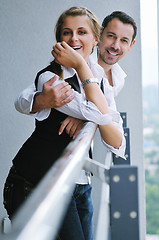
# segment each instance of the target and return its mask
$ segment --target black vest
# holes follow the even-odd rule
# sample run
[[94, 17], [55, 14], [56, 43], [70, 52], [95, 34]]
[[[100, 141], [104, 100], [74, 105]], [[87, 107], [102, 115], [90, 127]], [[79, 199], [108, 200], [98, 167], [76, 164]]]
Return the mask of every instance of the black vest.
[[[72, 139], [65, 131], [59, 136], [58, 132], [62, 121], [68, 116], [54, 109], [51, 109], [51, 112], [48, 118], [42, 121], [35, 120], [35, 129], [31, 136], [27, 140], [23, 145], [13, 160], [13, 163], [16, 167], [20, 174], [24, 176], [27, 180], [36, 185], [39, 181], [49, 169], [52, 165], [59, 157], [68, 144]], [[75, 75], [67, 80], [78, 93], [80, 89], [76, 75]], [[37, 74], [35, 81], [35, 85], [37, 86], [38, 79], [40, 75], [46, 71], [50, 71], [53, 72], [50, 64], [49, 66], [44, 69]]]

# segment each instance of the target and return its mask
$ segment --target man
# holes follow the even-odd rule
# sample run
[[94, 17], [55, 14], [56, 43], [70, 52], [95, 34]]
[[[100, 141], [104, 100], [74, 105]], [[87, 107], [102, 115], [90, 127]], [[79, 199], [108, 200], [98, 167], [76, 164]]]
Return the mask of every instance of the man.
[[[128, 15], [120, 11], [115, 11], [104, 19], [102, 24], [102, 28], [100, 41], [98, 45], [98, 62], [100, 66], [104, 69], [105, 74], [105, 78], [108, 80], [110, 87], [113, 91], [114, 96], [115, 98], [124, 85], [126, 75], [120, 67], [117, 62], [131, 49], [135, 42], [135, 40], [137, 29], [135, 21]], [[44, 119], [48, 116], [50, 112], [49, 108], [57, 108], [61, 111], [67, 114], [67, 103], [71, 105], [71, 101], [73, 100], [73, 91], [70, 86], [66, 83], [62, 83], [54, 87], [51, 86], [54, 81], [56, 81], [56, 76], [44, 84], [42, 92], [36, 92], [34, 84], [26, 89], [20, 94], [15, 103], [16, 109], [21, 112], [27, 114], [32, 114], [36, 118], [40, 120]], [[75, 137], [83, 125], [83, 121], [79, 120], [80, 119], [84, 120], [79, 114], [75, 115], [76, 118], [68, 117], [65, 120], [62, 124], [59, 130], [59, 135], [66, 128], [67, 133], [71, 136]], [[72, 116], [74, 116], [73, 112]], [[70, 114], [70, 108], [69, 111]]]
[[[102, 66], [105, 72], [108, 79], [110, 85], [114, 87], [114, 95], [116, 96], [123, 86], [124, 84], [124, 79], [126, 76], [122, 70], [117, 63], [122, 57], [124, 57], [127, 52], [131, 49], [135, 42], [135, 40], [137, 29], [136, 25], [133, 19], [123, 12], [117, 11], [109, 15], [103, 20], [102, 27], [101, 37], [100, 41], [98, 45], [98, 62], [100, 66]], [[112, 78], [115, 73], [115, 79]]]

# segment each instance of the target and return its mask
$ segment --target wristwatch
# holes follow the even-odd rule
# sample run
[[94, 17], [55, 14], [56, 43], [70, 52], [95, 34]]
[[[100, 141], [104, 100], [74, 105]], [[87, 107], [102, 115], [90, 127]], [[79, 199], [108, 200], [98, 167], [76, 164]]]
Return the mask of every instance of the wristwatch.
[[97, 78], [91, 78], [84, 80], [82, 83], [82, 85], [83, 87], [89, 83], [98, 83], [99, 85], [99, 82]]

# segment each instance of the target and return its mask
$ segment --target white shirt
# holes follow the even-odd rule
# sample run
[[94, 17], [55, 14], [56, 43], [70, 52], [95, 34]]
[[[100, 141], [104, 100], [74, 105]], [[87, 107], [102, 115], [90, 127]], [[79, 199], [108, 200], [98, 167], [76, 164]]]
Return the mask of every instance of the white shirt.
[[117, 63], [113, 65], [111, 69], [112, 75], [113, 85], [112, 90], [113, 88], [114, 97], [116, 97], [123, 87], [125, 82], [125, 79], [127, 75], [125, 73], [121, 68], [118, 63]]
[[[119, 128], [123, 135], [123, 140], [121, 145], [119, 149], [114, 148], [102, 140], [105, 146], [107, 151], [111, 151], [120, 157], [124, 158], [126, 144], [122, 127], [122, 120], [119, 113], [116, 110], [116, 106], [114, 98], [120, 91], [124, 84], [124, 79], [126, 75], [123, 71], [118, 64], [113, 65], [111, 71], [112, 69], [113, 88], [109, 83], [102, 67], [98, 65], [94, 60], [90, 60], [88, 64], [94, 76], [99, 80], [99, 84], [103, 78], [104, 92], [105, 96], [107, 100], [109, 106], [110, 112], [109, 114], [102, 114], [98, 109], [95, 104], [87, 100], [83, 91], [82, 85], [80, 79], [78, 78], [79, 85], [81, 90], [81, 93], [74, 91], [74, 98], [71, 102], [66, 104], [61, 107], [57, 108], [56, 109], [70, 116], [84, 120], [91, 121], [97, 124], [102, 125], [112, 122]], [[51, 109], [45, 109], [38, 112], [34, 114], [30, 114], [32, 107], [35, 94], [42, 91], [43, 84], [55, 75], [54, 73], [48, 71], [43, 73], [39, 76], [37, 89], [39, 90], [36, 91], [34, 83], [24, 90], [17, 98], [15, 102], [15, 106], [18, 111], [22, 113], [31, 115], [38, 120], [41, 121], [45, 119], [49, 116]], [[77, 72], [71, 68], [67, 68], [62, 66], [64, 77], [66, 79], [71, 77]], [[58, 79], [53, 83], [53, 87], [63, 81]]]

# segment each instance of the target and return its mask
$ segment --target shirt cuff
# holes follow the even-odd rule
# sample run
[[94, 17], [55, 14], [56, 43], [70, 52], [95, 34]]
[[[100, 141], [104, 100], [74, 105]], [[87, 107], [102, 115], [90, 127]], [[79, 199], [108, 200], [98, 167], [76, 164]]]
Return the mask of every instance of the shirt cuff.
[[30, 113], [30, 117], [31, 116], [38, 120], [38, 121], [42, 121], [48, 118], [49, 114], [50, 116], [51, 109], [46, 109], [42, 110], [38, 112], [34, 113]]
[[126, 160], [125, 153], [126, 145], [126, 141], [124, 135], [123, 137], [121, 146], [117, 149], [108, 144], [102, 139], [103, 144], [104, 144], [107, 149], [107, 151], [111, 151], [112, 152], [116, 155], [124, 159], [125, 160]]
[[15, 101], [15, 106], [16, 110], [20, 112], [21, 113], [29, 115], [35, 118], [40, 121], [41, 121], [45, 119], [49, 116], [51, 109], [45, 109], [35, 113], [31, 113], [33, 105], [35, 95], [41, 91], [32, 92], [23, 90], [25, 91], [20, 95], [19, 96]]
[[51, 109], [44, 109], [38, 112], [32, 113], [31, 113], [33, 105], [34, 99], [34, 97], [41, 91], [38, 91], [34, 93], [30, 104], [30, 113], [29, 111], [30, 115], [31, 116], [35, 118], [39, 121], [42, 121], [46, 119], [46, 117], [47, 119], [50, 113]]
[[15, 106], [16, 110], [24, 114], [25, 114], [29, 115], [31, 111], [33, 103], [34, 97], [37, 92], [31, 92], [33, 93], [28, 92], [27, 94], [27, 91], [25, 91], [20, 95], [19, 95], [15, 101]]
[[110, 110], [111, 111], [107, 114], [102, 114], [99, 110], [94, 103], [91, 102], [86, 100], [87, 101], [82, 102], [81, 105], [81, 112], [84, 117], [85, 118], [89, 121], [91, 121], [99, 125], [105, 125], [111, 123], [109, 122], [114, 122], [118, 124], [120, 121], [120, 114], [116, 111], [112, 110], [114, 109], [109, 108]]

